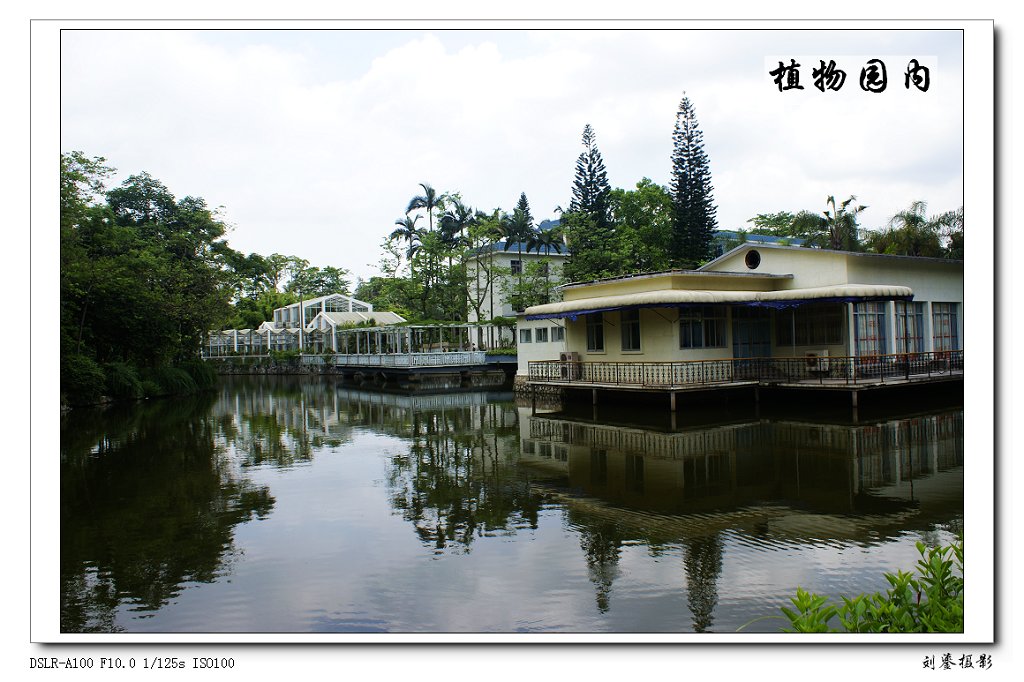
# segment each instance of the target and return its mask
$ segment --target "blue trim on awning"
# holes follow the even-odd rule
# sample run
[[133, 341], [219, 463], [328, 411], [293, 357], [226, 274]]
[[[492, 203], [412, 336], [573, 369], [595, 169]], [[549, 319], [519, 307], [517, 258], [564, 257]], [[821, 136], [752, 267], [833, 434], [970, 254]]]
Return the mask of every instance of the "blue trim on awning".
[[764, 307], [779, 310], [798, 307], [803, 305], [817, 303], [847, 303], [885, 301], [893, 300], [909, 301], [913, 300], [913, 294], [909, 296], [835, 297], [768, 301], [753, 301], [718, 303], [680, 303], [676, 304], [666, 303], [629, 305], [605, 307], [556, 313], [548, 313], [524, 316], [527, 321], [537, 320], [566, 318], [574, 322], [579, 316], [601, 312], [647, 308], [685, 308], [700, 307], [710, 305], [720, 305], [750, 307]]

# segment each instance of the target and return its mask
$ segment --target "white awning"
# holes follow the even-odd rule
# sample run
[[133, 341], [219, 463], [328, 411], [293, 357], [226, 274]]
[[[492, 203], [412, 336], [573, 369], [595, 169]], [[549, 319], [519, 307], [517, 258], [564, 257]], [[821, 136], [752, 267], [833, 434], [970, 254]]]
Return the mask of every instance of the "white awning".
[[782, 308], [796, 306], [805, 303], [827, 301], [885, 300], [910, 299], [913, 295], [912, 289], [905, 286], [881, 284], [848, 284], [821, 287], [768, 291], [703, 290], [670, 289], [590, 298], [533, 306], [525, 310], [526, 319], [573, 317], [586, 313], [645, 307], [678, 307], [696, 305], [732, 304]]

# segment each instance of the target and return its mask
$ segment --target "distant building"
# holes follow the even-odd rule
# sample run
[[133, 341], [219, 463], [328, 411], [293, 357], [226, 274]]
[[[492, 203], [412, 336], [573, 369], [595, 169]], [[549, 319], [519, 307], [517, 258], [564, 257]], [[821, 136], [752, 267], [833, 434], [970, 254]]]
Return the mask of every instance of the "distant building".
[[[504, 242], [498, 242], [478, 249], [467, 261], [467, 276], [469, 285], [468, 322], [476, 322], [501, 317], [512, 317], [523, 310], [517, 310], [515, 302], [504, 294], [511, 280], [533, 263], [548, 260], [552, 281], [560, 281], [563, 265], [570, 253], [563, 244], [560, 251], [554, 248], [542, 247], [538, 250], [527, 251], [526, 243], [512, 243], [506, 250]], [[498, 277], [488, 277], [492, 269], [508, 273]], [[475, 304], [479, 300], [480, 315], [478, 317]]]
[[210, 332], [203, 352], [211, 356], [222, 355], [230, 353], [261, 354], [271, 350], [295, 350], [301, 348], [317, 352], [338, 350], [339, 331], [362, 325], [386, 326], [404, 323], [405, 319], [396, 313], [387, 311], [374, 311], [372, 305], [344, 294], [331, 294], [301, 301], [274, 310], [272, 320], [265, 321], [256, 329], [227, 330]]

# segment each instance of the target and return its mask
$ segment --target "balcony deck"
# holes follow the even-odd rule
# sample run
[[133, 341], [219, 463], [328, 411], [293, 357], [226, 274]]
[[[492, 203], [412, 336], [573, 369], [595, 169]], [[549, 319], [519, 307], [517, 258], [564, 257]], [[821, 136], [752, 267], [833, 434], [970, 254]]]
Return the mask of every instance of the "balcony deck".
[[567, 360], [529, 362], [528, 385], [581, 389], [667, 393], [673, 396], [678, 393], [753, 387], [764, 387], [853, 392], [856, 405], [856, 393], [865, 390], [921, 384], [963, 381], [963, 351], [938, 352], [859, 357], [755, 358], [665, 362], [584, 362]]

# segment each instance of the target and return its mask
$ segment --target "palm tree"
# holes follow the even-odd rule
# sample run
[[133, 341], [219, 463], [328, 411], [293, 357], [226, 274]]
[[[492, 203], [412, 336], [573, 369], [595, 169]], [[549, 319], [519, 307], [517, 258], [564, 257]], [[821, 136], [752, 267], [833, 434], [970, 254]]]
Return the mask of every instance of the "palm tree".
[[926, 214], [927, 206], [926, 202], [918, 200], [913, 202], [910, 207], [893, 215], [884, 231], [871, 233], [868, 240], [870, 246], [875, 252], [901, 255], [931, 257], [941, 257], [943, 253], [940, 232], [944, 224], [945, 215], [928, 218]]
[[433, 233], [433, 215], [435, 210], [444, 210], [445, 197], [443, 194], [439, 195], [429, 184], [423, 183], [419, 183], [422, 188], [424, 193], [416, 196], [411, 199], [406, 211], [407, 215], [415, 210], [421, 209], [425, 209], [428, 216], [429, 230]]
[[421, 247], [422, 230], [416, 227], [416, 223], [420, 218], [419, 214], [412, 218], [407, 215], [404, 219], [396, 220], [394, 224], [399, 226], [390, 234], [389, 239], [393, 241], [398, 240], [403, 240], [407, 242], [407, 247], [406, 254], [410, 264], [410, 273], [413, 274], [413, 257]]
[[[531, 215], [526, 211], [517, 207], [511, 216], [506, 214], [503, 218], [500, 229], [502, 235], [505, 239], [504, 250], [507, 252], [515, 242], [519, 258], [519, 281], [520, 297], [522, 293], [522, 285], [523, 263], [522, 259], [523, 245], [532, 239], [535, 231]], [[512, 306], [517, 309], [516, 305]]]
[[449, 269], [452, 263], [452, 255], [461, 247], [466, 246], [468, 242], [466, 232], [470, 226], [474, 224], [476, 217], [474, 210], [462, 203], [461, 199], [457, 197], [450, 202], [448, 209], [441, 218], [439, 224], [439, 230], [441, 239], [448, 251]]
[[[556, 226], [547, 230], [539, 230], [533, 233], [526, 245], [527, 253], [534, 251], [540, 255], [542, 250], [546, 253], [550, 253], [552, 249], [561, 254], [564, 244], [562, 237], [560, 227]], [[545, 278], [545, 298], [549, 297], [550, 287], [550, 264], [545, 270], [544, 274]]]
[[859, 249], [857, 215], [868, 207], [859, 204], [849, 211], [848, 206], [857, 199], [852, 195], [837, 207], [834, 196], [827, 197], [826, 203], [831, 206], [831, 212], [827, 210], [823, 212], [828, 232], [829, 247], [834, 250], [855, 251]]

